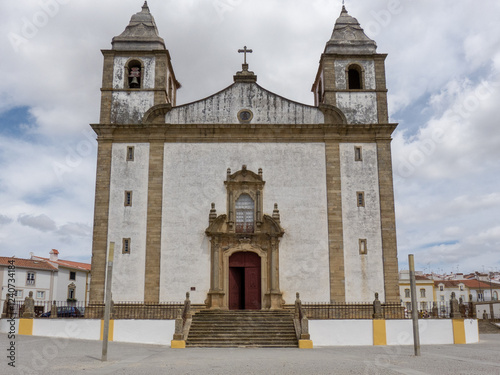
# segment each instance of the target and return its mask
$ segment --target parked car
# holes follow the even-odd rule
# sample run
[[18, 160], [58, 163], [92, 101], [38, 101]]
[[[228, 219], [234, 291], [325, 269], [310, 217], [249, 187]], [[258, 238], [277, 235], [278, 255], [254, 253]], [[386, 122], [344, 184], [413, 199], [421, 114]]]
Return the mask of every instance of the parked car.
[[[75, 318], [76, 317], [82, 317], [84, 316], [83, 312], [80, 311], [79, 308], [72, 306], [62, 306], [57, 308], [57, 316], [60, 317], [71, 317]], [[48, 311], [44, 313], [39, 317], [50, 317], [51, 315], [51, 311]]]

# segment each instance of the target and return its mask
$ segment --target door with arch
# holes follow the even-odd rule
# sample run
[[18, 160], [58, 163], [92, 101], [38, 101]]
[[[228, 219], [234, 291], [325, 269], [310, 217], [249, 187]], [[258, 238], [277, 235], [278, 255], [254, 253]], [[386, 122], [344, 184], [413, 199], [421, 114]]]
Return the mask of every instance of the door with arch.
[[261, 309], [261, 259], [256, 253], [250, 252], [238, 252], [231, 255], [229, 259], [229, 310], [236, 310], [243, 309], [254, 310]]

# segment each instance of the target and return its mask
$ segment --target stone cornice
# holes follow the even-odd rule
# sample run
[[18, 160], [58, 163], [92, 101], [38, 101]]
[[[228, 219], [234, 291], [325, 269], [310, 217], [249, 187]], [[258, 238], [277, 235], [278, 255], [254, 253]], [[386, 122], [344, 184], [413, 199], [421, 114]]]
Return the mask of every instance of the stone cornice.
[[165, 142], [216, 143], [251, 142], [261, 143], [272, 142], [321, 142], [330, 141], [334, 139], [340, 142], [374, 142], [380, 140], [391, 140], [391, 135], [398, 124], [393, 123], [379, 124], [256, 124], [163, 124], [91, 124], [98, 137], [98, 141], [109, 141], [121, 143], [130, 142], [140, 142], [161, 141]]

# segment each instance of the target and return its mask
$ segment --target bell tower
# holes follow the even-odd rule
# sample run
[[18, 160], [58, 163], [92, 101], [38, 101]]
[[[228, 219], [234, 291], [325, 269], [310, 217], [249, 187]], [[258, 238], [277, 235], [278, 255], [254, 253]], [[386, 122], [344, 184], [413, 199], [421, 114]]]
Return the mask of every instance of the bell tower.
[[391, 150], [391, 135], [397, 125], [389, 123], [385, 71], [386, 54], [377, 53], [377, 44], [365, 34], [356, 18], [352, 17], [343, 6], [320, 60], [318, 69], [312, 89], [316, 106], [323, 110], [337, 108], [345, 115], [346, 124], [332, 125], [334, 136], [326, 141], [330, 256], [331, 301], [346, 301], [367, 300], [376, 292], [387, 302], [399, 302], [397, 252]]
[[133, 15], [128, 25], [122, 33], [112, 39], [112, 50], [102, 50], [104, 61], [100, 122], [114, 124], [135, 124], [140, 123], [145, 112], [154, 105], [161, 104], [169, 104], [175, 107], [176, 99], [176, 92], [180, 85], [176, 79], [172, 66], [169, 52], [166, 48], [164, 40], [160, 37], [153, 17], [145, 1], [141, 11]]
[[[117, 242], [117, 249], [121, 248], [124, 253], [129, 254], [131, 246], [135, 246], [135, 254], [141, 262], [146, 262], [146, 275], [153, 275], [154, 281], [145, 281], [146, 287], [141, 285], [136, 291], [136, 300], [157, 301], [159, 292], [157, 282], [159, 270], [159, 235], [161, 228], [157, 207], [161, 207], [161, 176], [164, 145], [153, 131], [140, 137], [132, 130], [142, 123], [146, 113], [151, 107], [159, 105], [166, 110], [176, 105], [176, 91], [181, 87], [175, 76], [169, 52], [166, 48], [164, 40], [160, 37], [153, 17], [145, 1], [141, 11], [133, 15], [124, 31], [112, 39], [110, 50], [102, 50], [104, 61], [101, 95], [100, 123], [91, 125], [97, 135], [98, 146], [92, 255], [92, 276], [90, 290], [90, 301], [101, 304], [104, 299], [105, 270], [107, 249], [110, 242]], [[116, 211], [119, 207], [135, 213], [134, 226], [139, 224], [148, 228], [147, 237], [149, 242], [130, 235], [131, 229], [123, 218], [127, 215], [124, 211], [118, 216], [109, 213], [111, 209]], [[113, 173], [120, 175], [120, 168], [125, 168], [135, 177], [112, 179]], [[155, 203], [148, 212], [146, 203], [137, 200], [146, 197]], [[127, 206], [123, 206], [122, 198], [123, 190], [127, 192]], [[132, 207], [132, 189], [135, 199]], [[147, 294], [139, 289], [147, 289]], [[145, 216], [149, 220], [146, 225]], [[131, 283], [127, 288], [133, 288]]]
[[370, 39], [364, 32], [356, 18], [349, 15], [344, 5], [336, 22], [330, 39], [326, 44], [324, 52], [321, 57], [318, 71], [312, 89], [317, 107], [323, 104], [336, 106], [343, 111], [349, 124], [388, 123], [387, 104], [387, 96], [384, 61], [387, 55], [376, 53], [377, 46], [374, 40]]

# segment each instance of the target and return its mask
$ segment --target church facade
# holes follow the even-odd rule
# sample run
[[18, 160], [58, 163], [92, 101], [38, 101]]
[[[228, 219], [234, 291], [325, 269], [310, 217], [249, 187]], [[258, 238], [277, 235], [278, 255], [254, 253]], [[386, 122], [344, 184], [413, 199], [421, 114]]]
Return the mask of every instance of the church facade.
[[294, 302], [296, 291], [307, 302], [371, 302], [376, 291], [383, 302], [399, 302], [398, 271], [390, 138], [397, 124], [389, 123], [384, 62], [386, 55], [377, 53], [375, 42], [367, 37], [357, 21], [343, 8], [320, 60], [312, 88], [315, 106], [300, 104], [273, 93], [257, 84], [257, 77], [245, 63], [235, 75], [233, 84], [211, 96], [192, 103], [176, 105], [176, 92], [180, 87], [163, 40], [159, 34], [146, 2], [141, 11], [134, 15], [123, 33], [113, 39], [111, 50], [103, 50], [104, 62], [100, 123], [91, 125], [98, 136], [98, 151], [90, 302], [104, 302], [107, 255], [110, 243], [115, 243], [112, 289], [113, 300], [155, 303], [183, 300], [185, 293], [190, 290], [192, 302], [214, 309], [279, 309]]

